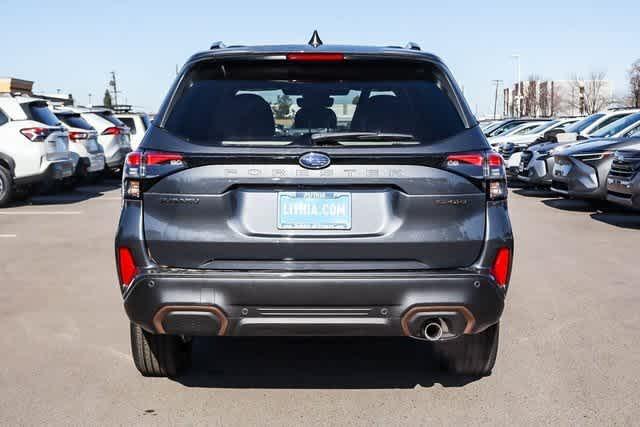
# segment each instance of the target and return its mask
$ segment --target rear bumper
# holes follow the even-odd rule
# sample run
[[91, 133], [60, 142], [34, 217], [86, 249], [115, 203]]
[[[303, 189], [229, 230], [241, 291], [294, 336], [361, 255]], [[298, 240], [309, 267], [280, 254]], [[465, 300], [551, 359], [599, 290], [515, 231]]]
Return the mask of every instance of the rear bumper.
[[445, 320], [450, 331], [450, 339], [463, 334], [477, 333], [498, 322], [504, 307], [505, 291], [494, 284], [493, 277], [463, 270], [433, 273], [404, 272], [382, 273], [353, 272], [349, 273], [256, 273], [221, 271], [206, 271], [154, 270], [137, 277], [124, 295], [124, 306], [129, 319], [150, 332], [189, 335], [257, 336], [262, 335], [355, 336], [410, 336], [420, 339], [424, 322], [429, 318], [439, 317]]
[[60, 180], [72, 176], [74, 172], [74, 164], [72, 160], [65, 160], [63, 161], [56, 161], [49, 163], [43, 171], [38, 174], [15, 178], [14, 181], [16, 185], [23, 185], [34, 184], [45, 181], [52, 180]]

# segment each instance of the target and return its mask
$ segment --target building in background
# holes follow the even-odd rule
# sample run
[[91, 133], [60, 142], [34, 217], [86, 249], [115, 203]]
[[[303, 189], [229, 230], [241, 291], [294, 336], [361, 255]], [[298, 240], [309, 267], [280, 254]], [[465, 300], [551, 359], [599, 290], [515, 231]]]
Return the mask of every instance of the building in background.
[[524, 117], [581, 116], [595, 113], [611, 106], [614, 98], [614, 88], [610, 81], [601, 79], [585, 80], [574, 79], [576, 80], [530, 80], [517, 83], [511, 88], [505, 88], [503, 92], [504, 103], [503, 108], [503, 116], [508, 117]]

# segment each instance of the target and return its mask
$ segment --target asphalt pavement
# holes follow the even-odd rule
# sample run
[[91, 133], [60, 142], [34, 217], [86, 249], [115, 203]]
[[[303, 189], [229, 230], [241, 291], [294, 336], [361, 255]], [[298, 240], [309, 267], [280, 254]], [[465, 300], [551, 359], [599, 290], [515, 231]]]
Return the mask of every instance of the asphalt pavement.
[[117, 182], [82, 188], [72, 193], [42, 196], [0, 211], [0, 425], [190, 424], [211, 425], [505, 425], [510, 424], [599, 425], [638, 425], [640, 414], [640, 215], [614, 210], [599, 210], [585, 202], [560, 199], [547, 192], [514, 190], [509, 198], [516, 241], [516, 259], [502, 327], [498, 360], [492, 376], [480, 379], [456, 378], [437, 373], [427, 345], [406, 339], [223, 338], [195, 340], [194, 368], [179, 380], [142, 378], [130, 358], [128, 322], [123, 311], [115, 273], [113, 242], [120, 206]]

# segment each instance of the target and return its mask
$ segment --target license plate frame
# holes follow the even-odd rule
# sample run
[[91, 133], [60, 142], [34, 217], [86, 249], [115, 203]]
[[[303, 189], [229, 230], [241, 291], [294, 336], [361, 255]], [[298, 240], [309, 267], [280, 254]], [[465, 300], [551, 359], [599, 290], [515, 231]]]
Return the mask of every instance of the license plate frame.
[[285, 191], [277, 193], [277, 229], [282, 230], [312, 230], [347, 231], [352, 229], [352, 193], [339, 191]]

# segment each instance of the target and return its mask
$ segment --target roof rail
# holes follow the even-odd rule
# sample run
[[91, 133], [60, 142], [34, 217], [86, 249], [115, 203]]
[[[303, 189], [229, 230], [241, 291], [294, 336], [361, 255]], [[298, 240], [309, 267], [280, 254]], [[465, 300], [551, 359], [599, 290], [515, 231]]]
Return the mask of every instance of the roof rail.
[[421, 48], [417, 43], [413, 42], [408, 42], [406, 46], [404, 47], [407, 49], [421, 51]]
[[221, 41], [216, 41], [210, 46], [210, 50], [217, 49], [222, 49], [226, 47], [224, 43]]

